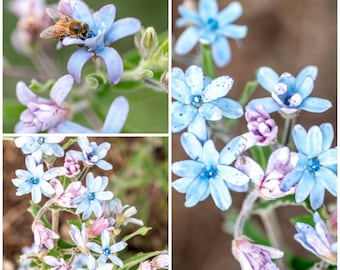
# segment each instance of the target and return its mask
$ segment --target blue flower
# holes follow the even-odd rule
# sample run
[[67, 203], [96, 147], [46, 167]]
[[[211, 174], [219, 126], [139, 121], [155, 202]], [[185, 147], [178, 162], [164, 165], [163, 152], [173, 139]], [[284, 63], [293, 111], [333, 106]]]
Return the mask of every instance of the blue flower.
[[198, 12], [189, 9], [183, 5], [180, 5], [178, 9], [179, 13], [182, 17], [176, 21], [177, 27], [189, 26], [179, 37], [175, 46], [175, 52], [181, 55], [186, 54], [193, 49], [195, 45], [199, 42], [203, 44], [211, 44], [212, 56], [217, 66], [222, 67], [228, 64], [231, 59], [231, 50], [227, 38], [230, 38], [238, 40], [244, 38], [247, 33], [247, 26], [243, 26], [231, 24], [242, 15], [242, 6], [237, 2], [232, 2], [220, 12], [218, 12], [218, 5], [216, 0], [200, 0]]
[[109, 143], [105, 142], [99, 145], [96, 144], [96, 142], [89, 142], [89, 140], [85, 137], [78, 137], [77, 141], [79, 145], [82, 150], [82, 152], [73, 150], [68, 151], [67, 153], [68, 155], [76, 157], [78, 161], [84, 161], [87, 165], [91, 166], [95, 165], [104, 170], [110, 170], [112, 169], [112, 165], [103, 159], [107, 154], [107, 153], [111, 146]]
[[58, 136], [38, 136], [36, 137], [19, 137], [15, 139], [15, 143], [16, 147], [20, 148], [24, 154], [31, 154], [37, 163], [40, 163], [44, 154], [49, 156], [64, 157], [64, 151], [62, 147], [58, 143], [65, 139], [64, 137]]
[[[110, 107], [101, 131], [102, 133], [109, 133], [114, 134], [119, 133], [123, 127], [127, 119], [129, 110], [129, 104], [127, 99], [122, 96], [118, 96], [112, 103]], [[60, 133], [96, 133], [100, 132], [100, 131], [96, 131], [83, 126], [74, 122], [65, 120], [57, 126], [57, 131]]]
[[248, 106], [254, 110], [258, 105], [263, 105], [268, 113], [271, 113], [276, 111], [280, 111], [286, 114], [294, 113], [300, 110], [304, 110], [306, 111], [320, 113], [325, 111], [332, 107], [330, 100], [314, 97], [309, 97], [314, 87], [314, 81], [317, 76], [318, 70], [316, 66], [305, 66], [299, 73], [296, 78], [289, 73], [285, 72], [280, 76], [272, 69], [268, 67], [260, 67], [257, 73], [257, 79], [262, 87], [270, 93], [272, 97], [255, 99], [250, 102]]
[[331, 264], [336, 264], [337, 260], [336, 251], [337, 243], [331, 235], [325, 223], [321, 218], [318, 212], [314, 212], [313, 219], [315, 224], [315, 228], [308, 224], [300, 222], [297, 222], [295, 225], [297, 232], [294, 236], [294, 239], [299, 242], [302, 246], [317, 256]]
[[75, 44], [83, 46], [72, 54], [68, 62], [67, 67], [68, 72], [74, 77], [77, 82], [80, 82], [81, 78], [81, 71], [84, 64], [91, 58], [100, 57], [105, 62], [107, 69], [110, 84], [116, 84], [120, 81], [123, 71], [123, 63], [121, 57], [115, 49], [108, 46], [112, 43], [120, 39], [138, 32], [141, 28], [141, 24], [139, 20], [134, 18], [125, 18], [114, 21], [116, 14], [116, 7], [112, 4], [106, 5], [92, 14], [88, 6], [82, 0], [73, 0], [71, 5], [73, 18], [77, 19], [88, 25], [90, 30], [88, 37], [84, 40], [77, 38], [67, 37], [62, 40], [63, 45], [70, 45]]
[[108, 177], [103, 177], [97, 176], [95, 179], [92, 173], [88, 173], [86, 177], [86, 188], [83, 194], [77, 197], [72, 200], [71, 204], [74, 205], [79, 204], [76, 211], [76, 215], [82, 213], [82, 219], [87, 220], [94, 211], [96, 217], [100, 217], [102, 215], [103, 211], [101, 203], [106, 200], [111, 200], [113, 197], [113, 193], [109, 191], [104, 191], [104, 190], [108, 184]]
[[234, 119], [242, 116], [243, 112], [242, 106], [237, 102], [231, 99], [223, 97], [230, 91], [234, 80], [228, 76], [222, 76], [213, 80], [204, 76], [203, 71], [199, 66], [192, 65], [184, 72], [178, 68], [173, 68], [172, 77], [172, 97], [177, 100], [172, 104], [172, 132], [179, 132], [188, 127], [188, 131], [196, 135], [200, 140], [205, 141], [207, 138], [207, 132], [206, 120], [215, 121], [220, 120], [223, 116]]
[[243, 148], [241, 137], [237, 137], [227, 144], [220, 153], [218, 153], [212, 140], [208, 140], [202, 145], [198, 139], [193, 134], [187, 133], [183, 133], [181, 137], [181, 142], [185, 151], [191, 159], [173, 163], [172, 167], [172, 171], [181, 178], [172, 183], [173, 187], [180, 193], [186, 193], [185, 207], [193, 207], [200, 201], [205, 200], [210, 194], [218, 208], [224, 211], [228, 209], [231, 205], [232, 201], [229, 190], [230, 189], [238, 191], [245, 191], [250, 178], [240, 171], [229, 165], [237, 158], [240, 153], [240, 148]]
[[36, 204], [40, 202], [43, 194], [48, 197], [50, 197], [55, 193], [54, 189], [48, 181], [58, 176], [62, 173], [59, 168], [53, 168], [45, 172], [44, 172], [43, 168], [43, 164], [36, 165], [36, 162], [32, 156], [26, 156], [25, 161], [26, 166], [27, 170], [23, 170], [19, 169], [15, 171], [17, 178], [11, 180], [17, 188], [16, 196], [20, 196], [31, 193], [32, 201]]
[[292, 131], [292, 135], [296, 147], [298, 151], [298, 161], [293, 171], [289, 172], [284, 178], [281, 183], [281, 188], [284, 192], [296, 185], [295, 199], [297, 203], [304, 201], [309, 195], [311, 206], [314, 210], [318, 209], [324, 201], [325, 189], [327, 189], [332, 195], [337, 196], [337, 173], [335, 168], [337, 164], [337, 148], [330, 148], [334, 137], [334, 133], [332, 125], [328, 123], [324, 123], [319, 126], [313, 126], [307, 131], [300, 125], [295, 125]]
[[104, 230], [102, 234], [101, 235], [101, 241], [102, 247], [96, 243], [92, 242], [88, 243], [87, 246], [93, 251], [97, 253], [101, 254], [98, 259], [99, 266], [105, 264], [108, 259], [110, 259], [111, 260], [113, 264], [120, 266], [118, 267], [123, 267], [123, 263], [121, 259], [120, 259], [115, 255], [113, 254], [115, 253], [122, 250], [127, 246], [127, 242], [118, 242], [110, 246], [110, 236], [108, 231]]

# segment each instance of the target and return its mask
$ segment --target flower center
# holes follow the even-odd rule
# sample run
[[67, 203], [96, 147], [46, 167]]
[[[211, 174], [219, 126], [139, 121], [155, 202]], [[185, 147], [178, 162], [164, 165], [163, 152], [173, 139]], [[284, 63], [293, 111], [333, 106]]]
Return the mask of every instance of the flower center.
[[213, 31], [217, 30], [219, 25], [218, 26], [218, 21], [216, 19], [210, 18], [209, 18], [207, 22], [208, 28], [212, 31]]
[[31, 184], [35, 185], [39, 183], [39, 178], [35, 177], [33, 178], [31, 178], [30, 181]]
[[206, 167], [202, 169], [201, 176], [208, 179], [209, 180], [213, 178], [215, 178], [216, 174], [217, 174], [217, 170], [216, 167]]
[[93, 192], [88, 195], [88, 200], [94, 200], [96, 197], [95, 193]]
[[320, 168], [320, 161], [316, 158], [312, 158], [314, 159], [309, 160], [307, 167], [309, 171], [313, 173], [319, 170]]
[[202, 103], [202, 97], [199, 95], [195, 95], [191, 96], [191, 103], [194, 107], [198, 108], [202, 105], [203, 101]]
[[106, 255], [110, 255], [111, 253], [111, 251], [109, 247], [107, 247], [103, 249], [103, 254]]
[[40, 145], [44, 144], [45, 142], [45, 138], [43, 137], [39, 137], [38, 140], [37, 140]]

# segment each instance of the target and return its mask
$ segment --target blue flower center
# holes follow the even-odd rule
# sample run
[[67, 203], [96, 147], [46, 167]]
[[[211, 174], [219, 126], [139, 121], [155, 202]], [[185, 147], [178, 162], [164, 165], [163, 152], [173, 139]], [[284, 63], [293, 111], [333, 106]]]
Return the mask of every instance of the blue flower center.
[[191, 105], [192, 105], [197, 108], [199, 108], [202, 104], [203, 103], [202, 98], [200, 95], [195, 95], [191, 96]]
[[30, 179], [30, 183], [33, 185], [37, 185], [39, 182], [40, 181], [39, 178], [35, 177], [34, 177]]
[[45, 138], [43, 137], [39, 137], [37, 141], [40, 145], [44, 144], [45, 142]]
[[96, 197], [95, 193], [93, 192], [88, 195], [88, 200], [94, 200]]
[[201, 172], [201, 176], [208, 179], [209, 181], [211, 178], [215, 178], [216, 174], [217, 176], [217, 171], [216, 167], [207, 167], [203, 168]]
[[217, 20], [212, 18], [209, 18], [207, 22], [207, 24], [208, 28], [212, 31], [216, 31], [218, 29], [219, 25]]
[[320, 168], [320, 161], [316, 158], [312, 158], [314, 159], [309, 160], [307, 167], [308, 170], [312, 173], [313, 173], [319, 170]]
[[111, 253], [111, 251], [109, 247], [107, 247], [103, 249], [103, 254], [106, 255], [110, 255]]

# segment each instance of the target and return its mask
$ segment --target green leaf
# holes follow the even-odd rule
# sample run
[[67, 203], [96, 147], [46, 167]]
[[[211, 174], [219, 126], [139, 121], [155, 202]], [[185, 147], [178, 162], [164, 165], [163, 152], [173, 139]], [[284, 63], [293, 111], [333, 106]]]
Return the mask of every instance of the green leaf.
[[66, 241], [63, 239], [59, 238], [57, 241], [57, 247], [63, 249], [70, 249], [75, 247], [75, 245], [71, 243]]
[[138, 265], [139, 264], [144, 261], [148, 260], [148, 259], [161, 254], [165, 252], [164, 250], [162, 251], [157, 251], [146, 253], [139, 253], [135, 255], [124, 261], [124, 267], [121, 269], [127, 270], [134, 266]]
[[277, 199], [271, 200], [264, 200], [257, 204], [253, 209], [253, 213], [257, 213], [267, 209], [272, 209], [283, 206], [290, 205], [297, 205], [297, 203], [295, 201], [295, 195], [288, 195]]
[[6, 102], [3, 102], [3, 117], [4, 121], [3, 122], [4, 127], [3, 125], [4, 132], [9, 133], [13, 133], [15, 125], [19, 122], [20, 116], [20, 114], [24, 111], [26, 107], [18, 103], [18, 101], [12, 100], [8, 100], [7, 98]]
[[257, 80], [253, 80], [246, 83], [245, 87], [239, 100], [239, 103], [243, 106], [248, 102], [251, 96], [254, 92], [258, 84], [258, 82]]
[[271, 147], [269, 146], [254, 146], [250, 149], [252, 156], [252, 157], [261, 167], [264, 171], [265, 171], [267, 164], [267, 162], [271, 153]]
[[75, 138], [68, 138], [68, 140], [63, 144], [62, 148], [65, 150], [70, 147], [70, 146], [76, 142], [77, 142], [77, 139]]
[[146, 227], [144, 226], [138, 229], [134, 232], [130, 234], [125, 236], [122, 240], [123, 241], [127, 241], [132, 238], [138, 235], [145, 236], [149, 230], [150, 231], [153, 228], [149, 227]]
[[51, 89], [55, 82], [52, 80], [48, 80], [47, 82], [43, 83], [38, 82], [37, 80], [33, 79], [30, 84], [29, 87], [32, 91], [40, 93], [43, 92], [49, 91]]
[[96, 89], [102, 85], [107, 83], [107, 76], [104, 76], [104, 74], [101, 74], [97, 72], [98, 73], [92, 73], [87, 75], [86, 77], [86, 81], [91, 89]]
[[298, 222], [306, 223], [312, 226], [314, 226], [313, 216], [311, 215], [304, 215], [300, 216], [294, 217], [290, 219], [291, 223], [295, 225]]
[[203, 68], [205, 76], [212, 78], [214, 78], [215, 77], [214, 66], [215, 68], [214, 63], [212, 56], [211, 50], [209, 45], [203, 44], [202, 44], [201, 48], [202, 52], [202, 56]]

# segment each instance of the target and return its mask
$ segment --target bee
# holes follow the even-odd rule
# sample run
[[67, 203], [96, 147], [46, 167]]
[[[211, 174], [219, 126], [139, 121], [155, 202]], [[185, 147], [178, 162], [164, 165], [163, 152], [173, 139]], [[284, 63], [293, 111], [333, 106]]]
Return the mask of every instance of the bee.
[[40, 33], [40, 37], [44, 39], [49, 39], [53, 38], [57, 39], [61, 42], [66, 36], [77, 38], [84, 40], [86, 39], [89, 33], [89, 25], [78, 20], [69, 17], [58, 10], [53, 8], [47, 8], [46, 10], [47, 14], [51, 17], [55, 24], [47, 28]]

